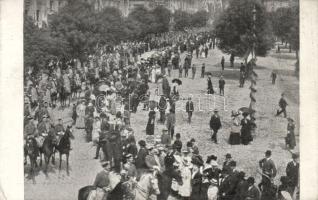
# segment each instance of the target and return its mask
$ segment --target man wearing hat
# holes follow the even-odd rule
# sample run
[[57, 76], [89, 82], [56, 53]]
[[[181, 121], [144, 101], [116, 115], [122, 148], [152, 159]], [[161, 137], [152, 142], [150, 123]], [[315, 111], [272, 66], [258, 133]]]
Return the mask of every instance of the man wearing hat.
[[214, 113], [211, 117], [210, 122], [210, 127], [213, 132], [211, 139], [217, 144], [217, 133], [218, 131], [222, 126], [221, 122], [220, 117], [218, 114], [218, 109], [216, 109], [215, 108]]
[[220, 95], [223, 96], [224, 96], [224, 92], [225, 80], [224, 81], [222, 74], [220, 77], [219, 83], [219, 87]]
[[146, 142], [144, 140], [140, 140], [138, 143], [140, 147], [137, 155], [136, 160], [135, 162], [138, 174], [139, 175], [141, 175], [142, 171], [146, 168], [147, 168], [147, 166], [145, 160], [146, 156], [148, 155], [148, 151], [146, 147]]
[[286, 175], [289, 181], [288, 182], [289, 184], [290, 194], [293, 195], [296, 187], [298, 187], [299, 183], [299, 155], [297, 153], [293, 153], [292, 156], [292, 161], [291, 161], [287, 164], [286, 171]]
[[113, 189], [110, 186], [110, 176], [109, 178], [110, 169], [111, 169], [109, 161], [102, 161], [101, 164], [103, 168], [104, 169], [97, 174], [94, 182], [93, 185], [94, 186], [98, 188], [100, 188], [104, 190], [104, 193], [100, 196], [104, 196], [102, 198], [102, 200], [106, 200], [108, 195], [108, 193]]
[[201, 69], [201, 78], [204, 78], [205, 72], [205, 63], [203, 63]]
[[268, 149], [265, 153], [265, 158], [264, 158], [259, 161], [259, 165], [262, 170], [262, 180], [260, 184], [258, 185], [262, 192], [263, 189], [262, 185], [263, 186], [267, 188], [271, 185], [271, 180], [275, 177], [277, 172], [276, 167], [271, 157], [272, 152], [269, 150]]
[[285, 118], [287, 117], [286, 108], [288, 104], [285, 99], [285, 94], [283, 93], [282, 92], [281, 97], [279, 101], [279, 107], [281, 108], [280, 112], [279, 110], [277, 110], [276, 116], [278, 116], [282, 113], [283, 113]]
[[230, 172], [230, 162], [233, 161], [231, 154], [227, 153], [225, 156], [225, 162], [223, 164], [222, 170], [222, 174], [229, 174]]
[[247, 190], [245, 199], [248, 200], [260, 200], [260, 192], [258, 188], [254, 185], [255, 181], [256, 180], [252, 177], [250, 177], [247, 179], [248, 189], [249, 190]]
[[186, 105], [186, 111], [188, 114], [188, 123], [190, 124], [191, 122], [192, 114], [194, 110], [194, 105], [191, 99], [191, 97], [189, 97], [187, 102]]
[[147, 168], [152, 169], [150, 170], [155, 170], [162, 171], [162, 170], [164, 166], [161, 166], [160, 160], [158, 154], [159, 156], [159, 152], [157, 148], [153, 148], [155, 147], [151, 145], [148, 145], [149, 154], [145, 157], [145, 162], [147, 166]]
[[161, 138], [161, 143], [164, 145], [170, 145], [171, 143], [171, 138], [169, 134], [168, 135], [168, 130], [167, 128], [163, 128]]
[[289, 148], [293, 150], [296, 145], [295, 131], [294, 133], [295, 127], [294, 120], [292, 118], [288, 118], [287, 133], [287, 135], [285, 139], [286, 145]]
[[236, 187], [239, 181], [238, 177], [238, 173], [239, 172], [235, 171], [236, 166], [236, 162], [232, 160], [232, 161], [229, 162], [229, 166], [230, 168], [228, 174], [225, 174], [225, 176], [222, 181], [221, 181], [219, 190], [220, 192], [220, 199], [223, 200], [234, 199]]

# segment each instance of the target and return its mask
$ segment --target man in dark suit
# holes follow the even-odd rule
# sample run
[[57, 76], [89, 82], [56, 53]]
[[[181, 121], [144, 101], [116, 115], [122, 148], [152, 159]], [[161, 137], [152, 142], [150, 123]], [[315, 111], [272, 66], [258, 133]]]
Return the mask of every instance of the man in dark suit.
[[254, 185], [255, 181], [253, 177], [249, 177], [247, 180], [248, 185], [248, 189], [246, 193], [246, 198], [244, 199], [249, 200], [260, 200], [260, 192], [258, 188]]
[[234, 198], [236, 190], [236, 186], [237, 186], [239, 181], [240, 181], [238, 177], [238, 173], [239, 172], [235, 171], [236, 163], [235, 161], [230, 161], [230, 170], [228, 174], [225, 174], [225, 176], [221, 182], [220, 185], [219, 191], [220, 199], [223, 200], [230, 200]]
[[103, 168], [103, 170], [97, 174], [93, 185], [99, 188], [101, 188], [105, 191], [102, 199], [107, 199], [108, 193], [113, 189], [110, 186], [110, 180], [109, 176], [110, 168], [110, 163], [107, 161], [105, 161], [101, 163]]
[[219, 87], [220, 95], [223, 96], [224, 96], [224, 92], [225, 80], [224, 81], [222, 74], [220, 77], [219, 83]]
[[194, 106], [192, 101], [190, 97], [189, 97], [187, 102], [186, 105], [186, 111], [188, 114], [188, 123], [191, 123], [192, 114], [194, 110]]
[[287, 117], [286, 108], [288, 104], [287, 103], [284, 97], [285, 96], [284, 93], [282, 93], [281, 98], [279, 102], [279, 107], [281, 108], [280, 112], [278, 109], [277, 112], [276, 116], [278, 116], [282, 113], [283, 113], [285, 118]]
[[262, 170], [262, 180], [260, 184], [258, 185], [261, 190], [263, 190], [263, 187], [269, 188], [270, 187], [272, 178], [274, 178], [275, 177], [277, 172], [276, 167], [272, 159], [271, 158], [271, 151], [269, 150], [268, 149], [265, 153], [265, 158], [264, 158], [259, 161], [259, 165]]
[[225, 60], [223, 55], [222, 57], [221, 62], [222, 71], [223, 70], [224, 71]]
[[287, 164], [286, 170], [286, 174], [288, 179], [291, 195], [293, 195], [295, 189], [298, 185], [299, 175], [299, 158], [298, 154], [293, 154], [292, 157], [293, 160]]
[[216, 109], [215, 109], [213, 114], [210, 120], [210, 128], [212, 129], [213, 133], [211, 138], [213, 142], [214, 141], [217, 145], [217, 133], [218, 131], [222, 126], [220, 118], [218, 114], [218, 110]]
[[140, 140], [138, 143], [140, 147], [140, 148], [137, 155], [135, 163], [137, 170], [138, 176], [136, 177], [140, 178], [140, 176], [144, 169], [148, 168], [147, 167], [145, 160], [145, 159], [148, 154], [148, 150], [146, 148], [146, 142], [144, 140]]

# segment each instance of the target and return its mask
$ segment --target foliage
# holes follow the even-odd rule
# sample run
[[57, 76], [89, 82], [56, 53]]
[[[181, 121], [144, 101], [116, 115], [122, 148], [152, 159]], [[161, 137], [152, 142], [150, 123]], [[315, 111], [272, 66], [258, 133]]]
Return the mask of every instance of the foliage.
[[203, 10], [199, 11], [197, 11], [197, 12], [191, 15], [190, 26], [193, 27], [202, 27], [206, 26], [207, 22], [209, 18], [209, 13], [207, 11]]
[[[216, 36], [219, 40], [218, 46], [223, 52], [236, 55], [241, 57], [247, 53], [251, 49], [254, 42], [256, 43], [255, 49], [256, 55], [262, 56], [266, 55], [267, 51], [272, 47], [273, 43], [273, 38], [267, 14], [264, 7], [260, 2], [253, 0], [241, 0], [239, 1], [230, 1], [229, 7], [223, 13], [214, 24], [215, 28], [214, 32]], [[254, 4], [256, 9], [255, 37], [253, 35], [253, 12]]]
[[44, 66], [47, 66], [48, 62], [53, 58], [68, 57], [69, 53], [68, 43], [62, 38], [57, 38], [51, 37], [49, 29], [39, 29], [33, 22], [31, 18], [25, 16], [24, 19], [24, 65], [26, 70], [29, 66], [33, 68], [35, 72], [39, 70]]
[[174, 14], [175, 28], [174, 26], [175, 30], [180, 31], [184, 30], [185, 28], [189, 27], [191, 19], [190, 14], [184, 11], [180, 10], [176, 10]]

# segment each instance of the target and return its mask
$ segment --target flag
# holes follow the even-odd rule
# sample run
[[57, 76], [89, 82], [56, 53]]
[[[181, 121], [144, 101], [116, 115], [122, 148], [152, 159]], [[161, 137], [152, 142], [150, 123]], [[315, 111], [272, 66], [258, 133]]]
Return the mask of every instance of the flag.
[[248, 64], [253, 58], [253, 51], [250, 51], [249, 49], [248, 53], [245, 58], [246, 58]]

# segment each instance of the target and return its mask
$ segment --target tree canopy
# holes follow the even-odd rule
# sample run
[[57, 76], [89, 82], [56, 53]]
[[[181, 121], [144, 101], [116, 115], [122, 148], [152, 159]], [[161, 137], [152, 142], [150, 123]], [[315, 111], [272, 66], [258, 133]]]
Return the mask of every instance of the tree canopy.
[[186, 12], [181, 10], [176, 10], [174, 14], [175, 27], [173, 27], [177, 30], [182, 31], [189, 27], [202, 27], [206, 26], [207, 22], [209, 18], [209, 13], [204, 10], [200, 10], [192, 14]]
[[[218, 46], [223, 52], [236, 55], [241, 57], [251, 50], [253, 42], [257, 43], [256, 44], [255, 51], [256, 55], [265, 56], [268, 50], [272, 47], [273, 43], [273, 37], [271, 27], [268, 18], [268, 16], [263, 5], [259, 2], [254, 0], [242, 0], [238, 1], [230, 1], [229, 7], [225, 10], [218, 20], [216, 20], [214, 25], [215, 27], [214, 33], [219, 40]], [[256, 9], [255, 35], [256, 37], [253, 36], [253, 12], [254, 4]]]

